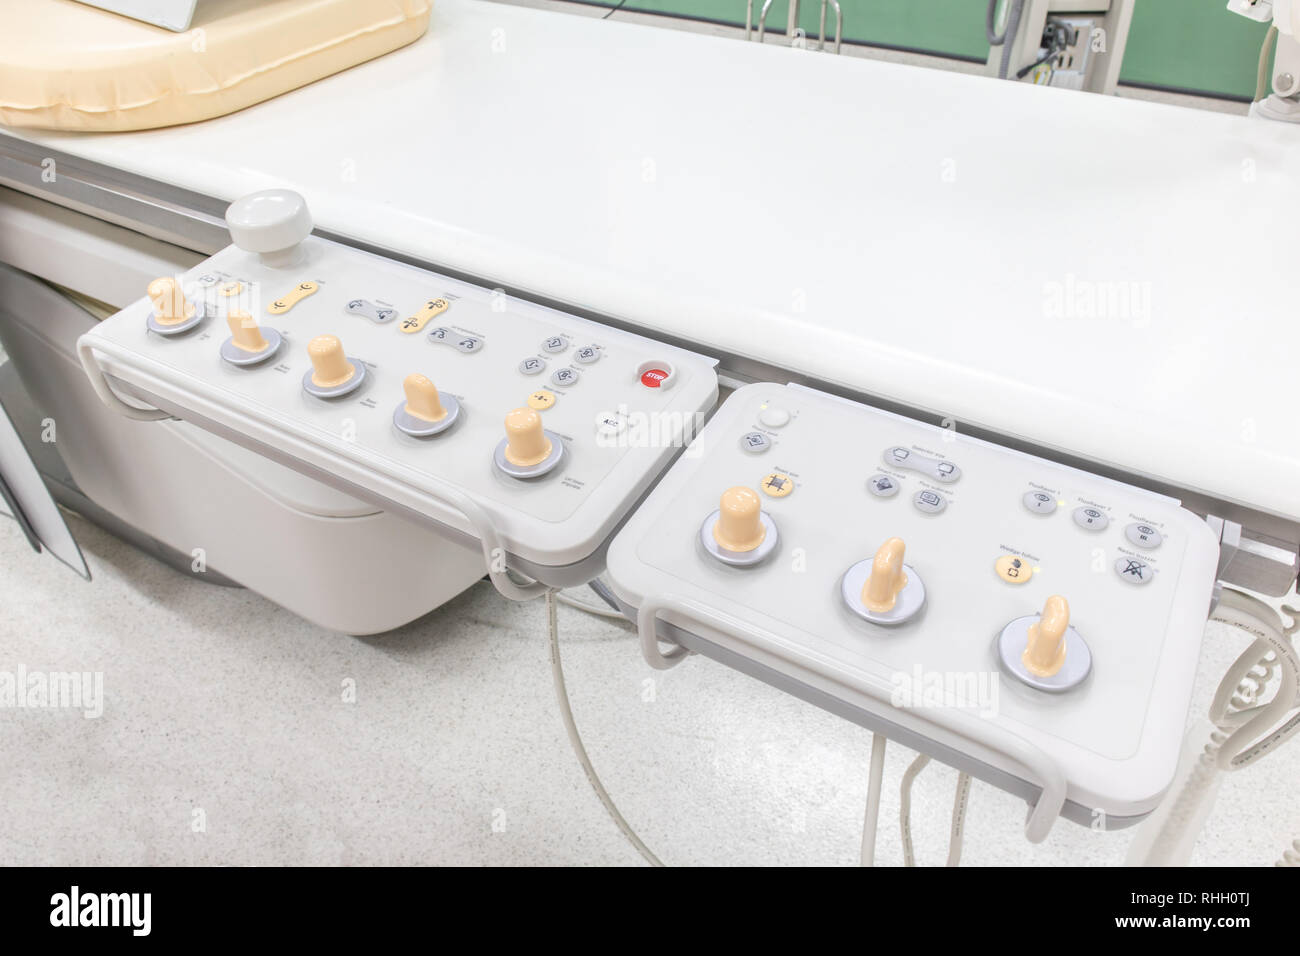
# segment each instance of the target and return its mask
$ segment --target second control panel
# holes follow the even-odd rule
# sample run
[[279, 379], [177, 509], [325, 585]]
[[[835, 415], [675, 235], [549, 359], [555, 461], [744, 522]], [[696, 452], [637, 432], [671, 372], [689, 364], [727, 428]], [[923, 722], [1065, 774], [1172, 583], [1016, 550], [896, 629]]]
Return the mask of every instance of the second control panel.
[[[1215, 574], [1218, 543], [1204, 522], [1166, 497], [798, 386], [754, 384], [736, 391], [613, 541], [607, 570], [616, 594], [630, 607], [661, 606], [665, 620], [727, 649], [722, 659], [750, 658], [772, 674], [922, 734], [949, 739], [930, 723], [945, 706], [967, 709], [1010, 740], [1026, 741], [1064, 768], [1079, 807], [1135, 817], [1151, 809], [1174, 772]], [[1023, 778], [1024, 769], [1005, 762], [998, 769]]]

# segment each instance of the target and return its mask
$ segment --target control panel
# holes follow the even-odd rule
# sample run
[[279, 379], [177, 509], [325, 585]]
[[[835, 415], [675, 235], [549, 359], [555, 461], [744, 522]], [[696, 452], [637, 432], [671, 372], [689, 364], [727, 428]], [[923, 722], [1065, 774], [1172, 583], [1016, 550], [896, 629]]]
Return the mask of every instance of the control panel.
[[608, 551], [608, 576], [619, 601], [636, 610], [647, 660], [660, 668], [680, 658], [682, 648], [705, 653], [977, 774], [1078, 820], [1118, 825], [1152, 810], [1173, 777], [1215, 578], [1218, 543], [1205, 523], [1167, 497], [798, 386], [753, 383], [735, 392], [619, 533]]
[[133, 417], [148, 417], [141, 404], [193, 422], [371, 500], [501, 546], [509, 567], [552, 584], [576, 584], [593, 576], [609, 535], [699, 426], [718, 396], [714, 360], [481, 287], [311, 236], [311, 220], [301, 196], [273, 189], [237, 201], [226, 215], [235, 243], [182, 276], [158, 278], [145, 297], [86, 334], [79, 344], [82, 360], [101, 397]]

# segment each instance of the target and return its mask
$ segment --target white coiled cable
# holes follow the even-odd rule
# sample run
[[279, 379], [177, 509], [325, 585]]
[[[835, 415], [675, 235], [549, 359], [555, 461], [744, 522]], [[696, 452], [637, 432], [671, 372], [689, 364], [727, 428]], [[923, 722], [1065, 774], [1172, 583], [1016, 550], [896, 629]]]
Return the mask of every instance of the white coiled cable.
[[1300, 866], [1300, 839], [1296, 839], [1292, 843], [1290, 848], [1285, 851], [1282, 856], [1275, 864], [1276, 867], [1295, 867]]
[[[1209, 710], [1214, 729], [1170, 808], [1143, 863], [1150, 866], [1175, 865], [1193, 821], [1206, 810], [1205, 804], [1220, 771], [1237, 771], [1267, 755], [1300, 730], [1300, 712], [1284, 719], [1296, 707], [1300, 681], [1300, 662], [1291, 638], [1300, 626], [1300, 613], [1286, 605], [1283, 609], [1296, 616], [1290, 626], [1284, 626], [1279, 614], [1264, 602], [1235, 590], [1224, 589], [1211, 619], [1228, 624], [1256, 638], [1236, 660], [1222, 680]], [[1280, 675], [1279, 686], [1271, 701], [1262, 705], [1255, 703], [1272, 680]]]

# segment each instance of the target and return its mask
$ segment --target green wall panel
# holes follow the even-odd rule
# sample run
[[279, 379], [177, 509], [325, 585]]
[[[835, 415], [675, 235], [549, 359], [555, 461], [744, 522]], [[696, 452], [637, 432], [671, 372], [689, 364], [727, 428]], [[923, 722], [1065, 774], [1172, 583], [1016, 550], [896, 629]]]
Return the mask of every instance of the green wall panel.
[[[1258, 51], [1267, 27], [1226, 11], [1226, 0], [1137, 0], [1121, 80], [1128, 83], [1204, 92], [1216, 95], [1247, 99], [1253, 94]], [[845, 40], [983, 60], [989, 52], [984, 36], [985, 0], [842, 0]], [[625, 9], [744, 25], [745, 0], [626, 0]], [[810, 36], [816, 36], [820, 6], [818, 0], [801, 0], [801, 24]], [[775, 0], [767, 24], [783, 32], [789, 0]], [[587, 0], [601, 6], [614, 6], [615, 0]], [[755, 22], [762, 2], [755, 0]], [[833, 23], [828, 16], [828, 32], [833, 33]]]
[[1250, 100], [1254, 93], [1259, 51], [1267, 30], [1267, 26], [1227, 11], [1226, 0], [1137, 0], [1120, 82], [1200, 91]]

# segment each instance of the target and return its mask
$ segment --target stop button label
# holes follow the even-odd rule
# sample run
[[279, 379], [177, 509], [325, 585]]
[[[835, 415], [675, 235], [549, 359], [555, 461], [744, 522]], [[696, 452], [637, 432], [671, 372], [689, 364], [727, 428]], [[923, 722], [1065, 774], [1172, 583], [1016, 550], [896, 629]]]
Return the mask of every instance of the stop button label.
[[654, 388], [660, 388], [663, 381], [669, 376], [668, 371], [658, 368], [650, 368], [643, 372], [641, 376], [641, 382], [645, 387]]

